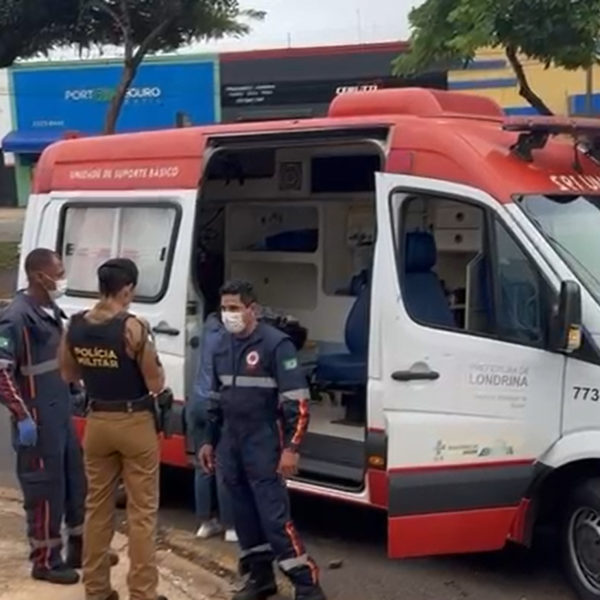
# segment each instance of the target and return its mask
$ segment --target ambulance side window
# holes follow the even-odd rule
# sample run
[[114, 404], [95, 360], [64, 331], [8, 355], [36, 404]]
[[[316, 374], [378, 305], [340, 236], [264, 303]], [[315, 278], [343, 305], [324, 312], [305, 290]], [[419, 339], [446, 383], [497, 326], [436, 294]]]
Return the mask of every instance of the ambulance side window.
[[550, 289], [530, 259], [501, 221], [481, 206], [454, 199], [420, 196], [404, 201], [399, 230], [401, 234], [398, 244], [400, 277], [404, 306], [412, 319], [425, 326], [487, 336], [504, 341], [543, 347], [546, 340], [546, 326], [548, 322]]
[[68, 296], [97, 296], [97, 268], [109, 258], [118, 257], [129, 258], [135, 262], [140, 272], [136, 301], [151, 303], [158, 302], [166, 292], [180, 215], [178, 206], [169, 204], [96, 204], [78, 202], [66, 205], [62, 212], [58, 250], [64, 261], [68, 283]]

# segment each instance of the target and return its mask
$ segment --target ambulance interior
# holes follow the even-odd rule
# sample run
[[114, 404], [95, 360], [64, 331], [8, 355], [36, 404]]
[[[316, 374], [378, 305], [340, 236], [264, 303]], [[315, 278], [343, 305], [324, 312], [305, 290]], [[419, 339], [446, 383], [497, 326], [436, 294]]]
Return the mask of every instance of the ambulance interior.
[[[370, 286], [375, 238], [375, 172], [383, 170], [381, 145], [354, 142], [335, 146], [326, 144], [291, 148], [263, 147], [224, 150], [215, 154], [208, 165], [201, 192], [196, 230], [195, 290], [204, 316], [219, 308], [218, 287], [230, 277], [252, 281], [261, 307], [289, 318], [287, 329], [294, 340], [311, 385], [311, 419], [301, 458], [301, 480], [348, 489], [359, 489], [363, 486], [366, 456], [367, 413], [377, 409], [371, 405], [367, 410], [368, 351], [370, 311]], [[480, 262], [482, 220], [478, 208], [436, 198], [411, 198], [404, 218], [398, 248], [406, 248], [402, 275], [405, 303], [416, 320], [434, 321], [443, 326], [461, 328], [478, 317], [477, 301], [468, 309], [468, 279]]]

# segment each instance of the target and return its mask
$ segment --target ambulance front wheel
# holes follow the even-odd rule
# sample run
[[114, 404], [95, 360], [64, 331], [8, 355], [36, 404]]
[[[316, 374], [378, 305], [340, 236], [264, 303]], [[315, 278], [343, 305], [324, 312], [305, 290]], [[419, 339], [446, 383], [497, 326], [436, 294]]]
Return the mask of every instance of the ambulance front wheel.
[[581, 483], [570, 496], [563, 525], [562, 536], [565, 566], [567, 574], [580, 600], [600, 600], [600, 479], [594, 478]]

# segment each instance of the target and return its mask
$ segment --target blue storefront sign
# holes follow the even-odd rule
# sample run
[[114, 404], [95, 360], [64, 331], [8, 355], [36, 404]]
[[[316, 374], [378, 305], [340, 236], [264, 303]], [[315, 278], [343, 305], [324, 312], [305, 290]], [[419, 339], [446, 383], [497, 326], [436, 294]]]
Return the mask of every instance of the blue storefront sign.
[[[74, 131], [83, 134], [98, 134], [102, 132], [109, 103], [121, 76], [121, 65], [116, 64], [79, 67], [67, 66], [61, 68], [55, 64], [50, 68], [17, 68], [12, 73], [12, 88], [17, 129], [3, 140], [3, 150], [10, 152], [33, 153], [41, 151], [52, 140], [60, 139], [68, 132]], [[183, 113], [194, 125], [213, 123], [218, 119], [215, 85], [215, 62], [212, 58], [186, 62], [149, 62], [142, 65], [127, 95], [117, 126], [119, 132], [147, 130], [174, 127], [178, 113]]]

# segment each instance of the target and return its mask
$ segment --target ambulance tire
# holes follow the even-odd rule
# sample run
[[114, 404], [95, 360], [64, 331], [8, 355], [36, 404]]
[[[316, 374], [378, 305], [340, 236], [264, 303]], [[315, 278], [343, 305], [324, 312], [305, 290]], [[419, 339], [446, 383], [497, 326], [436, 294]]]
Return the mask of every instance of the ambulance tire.
[[577, 595], [580, 600], [600, 600], [600, 478], [591, 478], [578, 485], [569, 497], [562, 525], [561, 538], [564, 566], [568, 578]]

